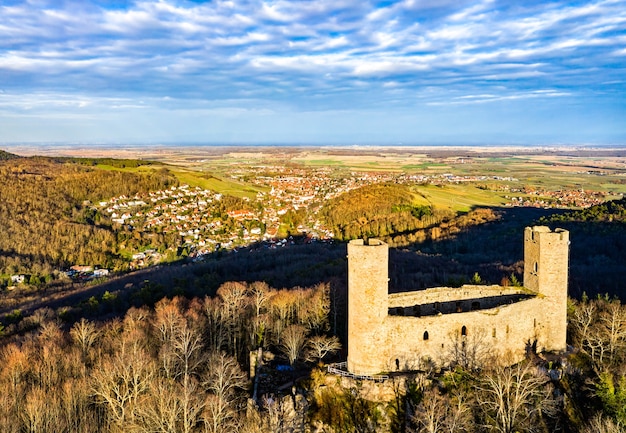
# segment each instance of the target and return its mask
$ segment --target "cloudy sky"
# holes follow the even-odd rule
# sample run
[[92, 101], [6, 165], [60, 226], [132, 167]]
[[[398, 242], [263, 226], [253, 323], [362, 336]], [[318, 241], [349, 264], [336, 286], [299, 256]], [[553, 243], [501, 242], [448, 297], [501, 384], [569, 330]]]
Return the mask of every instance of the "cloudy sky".
[[547, 144], [626, 143], [626, 0], [581, 1], [521, 0], [331, 0], [135, 1], [113, 0], [0, 0], [0, 143], [35, 142], [104, 143], [148, 143], [439, 144]]

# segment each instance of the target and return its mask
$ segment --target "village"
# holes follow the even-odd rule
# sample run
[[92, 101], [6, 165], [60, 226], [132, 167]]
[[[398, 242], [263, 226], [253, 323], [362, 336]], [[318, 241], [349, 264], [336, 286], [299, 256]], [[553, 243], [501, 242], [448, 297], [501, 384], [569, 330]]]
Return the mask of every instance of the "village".
[[[221, 250], [231, 250], [237, 252], [240, 248], [256, 244], [269, 248], [284, 248], [294, 243], [294, 234], [302, 242], [331, 242], [335, 235], [318, 217], [319, 212], [325, 202], [354, 189], [373, 184], [389, 182], [408, 185], [425, 184], [437, 185], [475, 183], [495, 182], [501, 190], [508, 193], [506, 206], [516, 206], [554, 208], [587, 207], [603, 202], [606, 197], [604, 193], [580, 190], [548, 191], [530, 187], [516, 188], [509, 187], [509, 183], [516, 182], [516, 178], [497, 176], [461, 176], [450, 173], [428, 175], [386, 172], [348, 172], [341, 175], [329, 168], [307, 168], [266, 165], [235, 169], [229, 174], [233, 180], [248, 182], [264, 188], [268, 192], [259, 192], [254, 199], [244, 197], [234, 201], [225, 200], [223, 194], [185, 184], [129, 197], [124, 196], [114, 197], [96, 204], [97, 210], [110, 220], [113, 228], [175, 236], [179, 246], [177, 253], [193, 261], [204, 260], [208, 254]], [[164, 252], [150, 247], [130, 253], [130, 270], [160, 264], [166, 257]], [[66, 275], [75, 280], [108, 277], [108, 270], [77, 264], [66, 271]]]

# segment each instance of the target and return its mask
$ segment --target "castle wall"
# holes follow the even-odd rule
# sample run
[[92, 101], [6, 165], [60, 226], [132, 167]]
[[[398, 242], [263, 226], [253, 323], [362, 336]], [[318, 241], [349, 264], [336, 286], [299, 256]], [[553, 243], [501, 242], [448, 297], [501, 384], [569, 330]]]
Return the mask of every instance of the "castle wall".
[[525, 288], [493, 286], [464, 286], [460, 288], [437, 288], [405, 293], [388, 295], [388, 245], [373, 239], [369, 244], [360, 240], [351, 242], [348, 246], [349, 269], [348, 294], [348, 371], [357, 374], [375, 374], [387, 371], [420, 369], [430, 362], [440, 365], [450, 360], [454, 346], [464, 345], [470, 349], [478, 348], [500, 358], [501, 362], [514, 363], [523, 359], [528, 344], [536, 344], [537, 351], [561, 351], [565, 349], [568, 258], [569, 233], [561, 230], [551, 232], [547, 227], [532, 227], [525, 230]]
[[452, 359], [455, 345], [467, 344], [467, 351], [477, 351], [482, 353], [481, 357], [494, 356], [502, 362], [516, 363], [524, 358], [527, 345], [537, 341], [537, 349], [541, 351], [546, 349], [547, 337], [550, 326], [549, 319], [543, 314], [541, 306], [542, 298], [533, 298], [516, 303], [495, 308], [454, 314], [446, 314], [424, 317], [410, 317], [388, 316], [384, 324], [387, 340], [384, 346], [389, 348], [387, 361], [381, 366], [383, 371], [394, 371], [399, 364], [400, 370], [422, 369], [429, 361], [437, 365], [444, 365]]
[[491, 308], [506, 304], [510, 304], [535, 295], [536, 294], [522, 287], [505, 287], [494, 285], [490, 286], [480, 285], [465, 285], [459, 288], [440, 287], [410, 292], [390, 294], [388, 299], [389, 307], [389, 314], [395, 315], [420, 316], [431, 315], [441, 313], [445, 314], [466, 312], [475, 310]]

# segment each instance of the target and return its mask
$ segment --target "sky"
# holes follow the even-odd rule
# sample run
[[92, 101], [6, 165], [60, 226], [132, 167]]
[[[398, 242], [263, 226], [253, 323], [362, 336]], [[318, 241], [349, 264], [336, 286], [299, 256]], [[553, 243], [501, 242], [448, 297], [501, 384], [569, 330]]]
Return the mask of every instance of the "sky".
[[336, 144], [406, 145], [415, 144], [626, 144], [626, 0], [577, 1], [493, 0], [298, 0], [131, 1], [119, 0], [0, 0], [0, 143], [83, 143]]

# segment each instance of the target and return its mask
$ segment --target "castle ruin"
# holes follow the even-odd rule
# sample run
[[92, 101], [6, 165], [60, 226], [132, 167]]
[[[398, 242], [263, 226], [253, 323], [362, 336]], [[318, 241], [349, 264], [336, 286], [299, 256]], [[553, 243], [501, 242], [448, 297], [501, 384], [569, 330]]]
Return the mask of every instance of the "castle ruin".
[[347, 368], [349, 372], [358, 375], [373, 375], [383, 372], [421, 369], [427, 363], [444, 364], [452, 346], [469, 342], [486, 346], [490, 352], [512, 363], [522, 360], [529, 345], [539, 351], [560, 352], [566, 350], [566, 315], [569, 253], [569, 231], [558, 229], [551, 231], [547, 226], [526, 227], [524, 234], [524, 287], [473, 285], [465, 285], [459, 288], [442, 287], [396, 294], [388, 294], [388, 245], [377, 239], [351, 241], [348, 246], [348, 347]]

